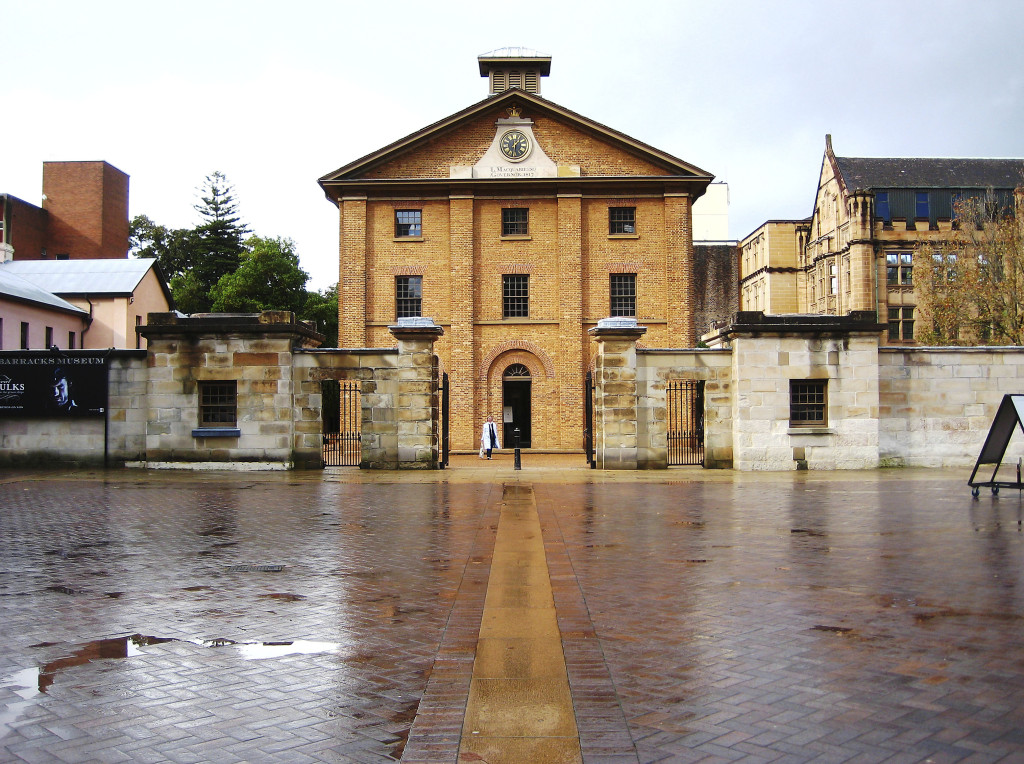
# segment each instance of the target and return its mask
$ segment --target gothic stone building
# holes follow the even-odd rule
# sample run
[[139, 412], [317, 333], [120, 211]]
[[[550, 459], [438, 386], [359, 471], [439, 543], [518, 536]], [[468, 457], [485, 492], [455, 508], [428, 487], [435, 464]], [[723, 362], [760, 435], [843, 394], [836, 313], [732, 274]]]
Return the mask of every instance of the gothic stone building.
[[402, 317], [430, 317], [445, 331], [436, 348], [451, 385], [451, 448], [476, 450], [481, 422], [490, 414], [503, 426], [505, 446], [514, 427], [520, 430], [523, 445], [537, 449], [576, 450], [582, 447], [584, 374], [592, 364], [595, 346], [587, 331], [608, 316], [631, 317], [647, 328], [645, 347], [693, 347], [697, 340], [696, 294], [710, 287], [695, 281], [695, 257], [692, 236], [692, 205], [712, 180], [710, 173], [541, 97], [540, 80], [550, 72], [550, 58], [519, 49], [503, 49], [477, 59], [491, 90], [485, 99], [320, 178], [326, 196], [338, 207], [340, 220], [339, 345], [346, 348], [385, 347], [393, 343], [388, 327]]
[[1021, 184], [1024, 159], [904, 158], [874, 158], [836, 157], [829, 135], [826, 144], [812, 215], [807, 220], [769, 221], [741, 241], [741, 308], [778, 314], [791, 312], [836, 315], [861, 310], [875, 311], [881, 321], [888, 324], [887, 345], [914, 345], [917, 304], [914, 288], [913, 253], [918, 246], [948, 237], [953, 229], [954, 205], [957, 197], [983, 196], [991, 190], [1002, 208], [1013, 207], [1014, 188]]

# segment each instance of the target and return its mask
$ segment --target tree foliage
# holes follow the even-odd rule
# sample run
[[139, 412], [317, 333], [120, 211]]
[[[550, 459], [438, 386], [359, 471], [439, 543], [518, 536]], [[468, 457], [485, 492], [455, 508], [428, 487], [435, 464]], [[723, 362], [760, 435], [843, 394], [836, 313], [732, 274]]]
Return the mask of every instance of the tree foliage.
[[918, 301], [919, 339], [926, 344], [949, 345], [987, 344], [996, 345], [1024, 345], [1024, 203], [1024, 189], [1018, 189], [1015, 195], [1019, 215], [1012, 209], [1001, 208], [990, 191], [986, 196], [962, 199], [956, 204], [954, 234], [945, 242], [922, 245], [915, 254], [915, 285]]
[[130, 250], [136, 257], [157, 259], [165, 276], [169, 279], [185, 274], [193, 268], [198, 250], [198, 238], [193, 229], [171, 229], [155, 223], [145, 215], [139, 215], [130, 221]]
[[298, 319], [315, 321], [319, 332], [325, 334], [325, 346], [337, 346], [338, 304], [336, 285], [319, 292], [305, 289], [309, 276], [300, 266], [294, 242], [289, 239], [248, 236], [250, 230], [242, 223], [233, 189], [223, 173], [215, 172], [206, 178], [195, 207], [201, 222], [193, 228], [173, 229], [157, 224], [145, 215], [136, 216], [130, 223], [131, 253], [138, 257], [156, 257], [169, 283], [176, 309], [186, 313], [214, 311], [235, 312], [258, 312], [266, 310], [285, 310], [295, 312]]
[[243, 240], [249, 229], [241, 222], [232, 186], [219, 171], [208, 176], [199, 192], [200, 200], [195, 206], [202, 222], [192, 229], [172, 229], [155, 223], [144, 215], [137, 216], [130, 223], [130, 250], [138, 257], [156, 257], [169, 282], [177, 309], [190, 313], [208, 311], [212, 306], [211, 290], [224, 275], [234, 272], [239, 267], [241, 254], [245, 249]]
[[240, 265], [242, 253], [245, 249], [244, 240], [250, 230], [241, 222], [233, 187], [222, 173], [214, 172], [206, 178], [200, 193], [200, 202], [194, 206], [203, 221], [195, 230], [202, 259], [192, 265], [192, 269], [202, 284], [211, 290], [223, 276], [233, 273]]
[[286, 310], [301, 314], [308, 300], [305, 286], [309, 276], [300, 266], [293, 242], [289, 239], [252, 237], [246, 240], [237, 269], [221, 277], [210, 293], [212, 300], [212, 310], [216, 312], [258, 312], [266, 310]]
[[337, 283], [319, 292], [313, 291], [307, 292], [307, 298], [305, 306], [299, 314], [301, 318], [314, 321], [318, 331], [325, 336], [323, 347], [338, 347], [338, 341], [339, 316]]

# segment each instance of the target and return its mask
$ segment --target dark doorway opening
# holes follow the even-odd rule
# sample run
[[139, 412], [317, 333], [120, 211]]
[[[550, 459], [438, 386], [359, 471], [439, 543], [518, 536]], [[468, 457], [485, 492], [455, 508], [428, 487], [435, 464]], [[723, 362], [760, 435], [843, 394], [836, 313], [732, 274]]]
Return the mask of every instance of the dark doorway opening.
[[503, 447], [514, 448], [514, 430], [518, 427], [520, 435], [519, 446], [528, 449], [531, 445], [531, 381], [529, 369], [524, 364], [513, 364], [505, 370], [503, 377]]

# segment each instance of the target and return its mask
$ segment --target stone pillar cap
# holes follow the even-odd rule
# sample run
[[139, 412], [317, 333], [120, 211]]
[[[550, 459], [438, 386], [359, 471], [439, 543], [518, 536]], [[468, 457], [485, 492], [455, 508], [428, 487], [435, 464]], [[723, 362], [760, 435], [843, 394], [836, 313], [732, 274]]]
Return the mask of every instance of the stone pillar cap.
[[389, 330], [396, 338], [406, 340], [433, 338], [435, 339], [443, 335], [443, 328], [437, 325], [431, 317], [404, 317], [398, 319], [396, 325], [389, 326]]
[[638, 338], [647, 332], [647, 327], [638, 325], [636, 318], [628, 317], [607, 317], [599, 320], [597, 326], [588, 330], [588, 333], [595, 337], [616, 336], [614, 335], [636, 338]]

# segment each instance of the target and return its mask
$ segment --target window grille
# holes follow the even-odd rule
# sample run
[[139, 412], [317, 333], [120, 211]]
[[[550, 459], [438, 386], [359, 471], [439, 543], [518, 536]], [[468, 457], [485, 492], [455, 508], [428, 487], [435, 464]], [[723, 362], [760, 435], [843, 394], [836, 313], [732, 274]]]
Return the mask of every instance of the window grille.
[[888, 310], [888, 337], [890, 341], [910, 340], [914, 339], [914, 306], [905, 306], [903, 307], [890, 307]]
[[528, 224], [528, 209], [524, 208], [507, 208], [502, 210], [502, 236], [515, 236], [528, 235], [529, 231]]
[[422, 234], [422, 210], [396, 210], [395, 217], [395, 234], [396, 238], [420, 237]]
[[525, 274], [505, 274], [503, 278], [503, 318], [517, 318], [529, 316], [529, 276]]
[[913, 282], [913, 257], [911, 252], [894, 252], [886, 254], [886, 272], [887, 284], [890, 286], [912, 286]]
[[790, 380], [790, 427], [822, 426], [826, 425], [826, 402], [827, 380]]
[[611, 235], [620, 234], [635, 234], [636, 230], [635, 219], [635, 207], [609, 207], [609, 232]]
[[610, 277], [610, 317], [636, 317], [636, 273], [612, 273]]
[[198, 383], [199, 389], [199, 427], [214, 427], [235, 426], [237, 419], [237, 381], [207, 381]]
[[422, 315], [422, 276], [398, 276], [396, 280], [396, 318], [413, 317], [418, 317]]

